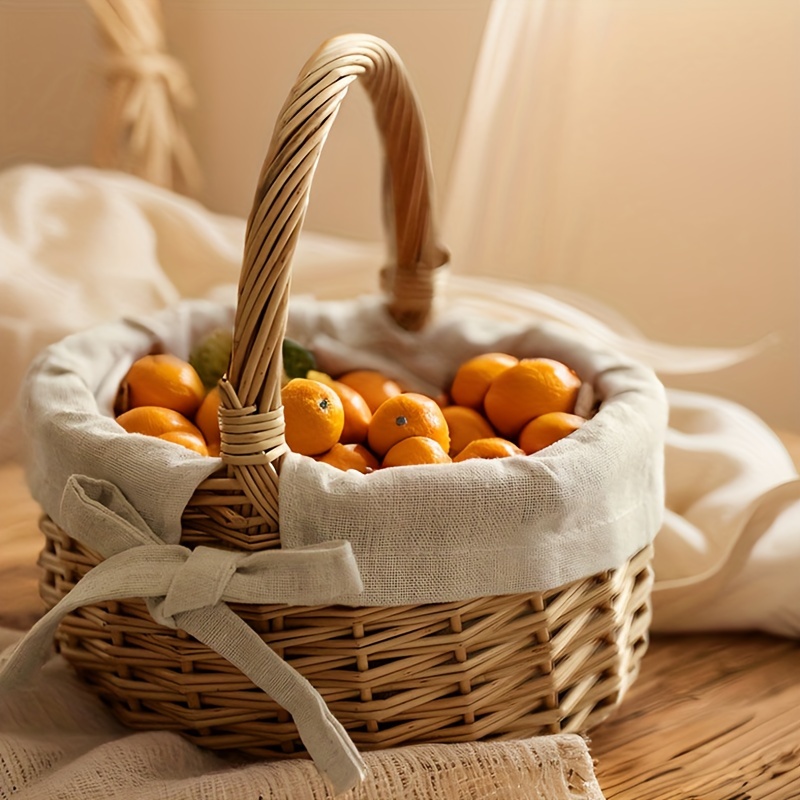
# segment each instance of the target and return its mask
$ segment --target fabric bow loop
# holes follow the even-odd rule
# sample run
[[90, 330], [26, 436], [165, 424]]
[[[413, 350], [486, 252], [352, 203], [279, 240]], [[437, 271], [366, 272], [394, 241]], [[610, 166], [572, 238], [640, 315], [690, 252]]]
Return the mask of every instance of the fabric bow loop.
[[199, 546], [190, 552], [184, 562], [176, 569], [164, 600], [148, 602], [148, 610], [157, 623], [174, 628], [179, 627], [174, 618], [179, 613], [215, 606], [220, 602], [239, 564], [247, 554]]

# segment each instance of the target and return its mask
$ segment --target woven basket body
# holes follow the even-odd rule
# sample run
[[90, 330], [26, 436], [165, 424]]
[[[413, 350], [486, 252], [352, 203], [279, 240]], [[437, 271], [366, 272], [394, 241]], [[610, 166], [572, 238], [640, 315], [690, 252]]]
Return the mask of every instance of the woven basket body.
[[[267, 644], [311, 682], [360, 748], [369, 749], [423, 741], [457, 742], [587, 730], [612, 713], [635, 676], [646, 648], [650, 617], [651, 547], [646, 547], [621, 566], [545, 592], [496, 596], [442, 604], [382, 607], [231, 606]], [[429, 157], [422, 119], [402, 65], [390, 47], [369, 36], [345, 36], [325, 44], [305, 66], [281, 113], [258, 185], [248, 228], [234, 329], [234, 350], [227, 377], [221, 382], [222, 469], [201, 484], [184, 511], [182, 543], [253, 551], [279, 547], [278, 480], [283, 449], [280, 346], [286, 326], [290, 261], [302, 224], [316, 161], [349, 84], [359, 78], [370, 95], [389, 166], [385, 207], [393, 260], [383, 276], [390, 312], [400, 326], [413, 330], [425, 324], [434, 295], [434, 271], [447, 260], [433, 234]], [[57, 634], [59, 651], [100, 694], [119, 718], [131, 728], [176, 730], [204, 747], [265, 755], [305, 754], [290, 715], [211, 649], [183, 633], [155, 624], [140, 599], [84, 607], [66, 618]], [[56, 604], [100, 560], [45, 516], [41, 526], [46, 539], [41, 593], [49, 608]]]
[[[451, 742], [585, 731], [605, 719], [616, 707], [635, 676], [646, 648], [650, 618], [651, 549], [647, 547], [622, 567], [544, 593], [491, 597], [444, 604], [380, 608], [256, 606], [232, 606], [290, 664], [313, 683], [355, 743], [364, 750], [425, 741]], [[132, 728], [178, 730], [198, 744], [211, 749], [236, 749], [256, 755], [282, 755], [304, 751], [295, 727], [285, 711], [205, 645], [153, 622], [141, 600], [87, 607], [67, 618], [59, 632], [59, 650], [100, 693], [120, 720]], [[41, 526], [48, 542], [41, 560], [47, 574], [41, 593], [49, 606], [56, 603], [97, 560], [50, 520], [44, 519]]]

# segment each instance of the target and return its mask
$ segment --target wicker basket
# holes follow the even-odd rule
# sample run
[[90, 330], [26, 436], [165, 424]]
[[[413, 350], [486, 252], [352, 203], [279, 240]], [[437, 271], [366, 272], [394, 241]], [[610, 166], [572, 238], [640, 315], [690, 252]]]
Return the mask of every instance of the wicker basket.
[[[231, 606], [280, 656], [313, 684], [359, 748], [370, 749], [424, 741], [452, 742], [587, 730], [611, 713], [634, 678], [647, 645], [652, 552], [648, 546], [620, 567], [544, 592], [480, 598], [443, 604], [388, 607]], [[199, 486], [183, 514], [182, 544], [253, 550], [279, 547], [277, 480], [281, 464], [280, 347], [286, 324], [290, 263], [302, 224], [314, 170], [327, 135], [350, 83], [360, 78], [371, 99], [390, 170], [386, 206], [394, 266], [383, 274], [389, 309], [398, 324], [412, 331], [423, 326], [433, 303], [435, 270], [446, 261], [446, 251], [436, 241], [432, 223], [429, 155], [421, 114], [401, 62], [388, 45], [370, 36], [342, 36], [327, 42], [307, 63], [281, 112], [258, 185], [248, 228], [234, 329], [236, 341], [227, 379], [223, 379], [223, 468]], [[99, 693], [120, 720], [132, 728], [176, 730], [202, 747], [268, 756], [305, 753], [290, 715], [217, 654], [184, 633], [154, 623], [141, 599], [85, 607], [62, 622], [57, 639], [60, 652]], [[100, 559], [45, 516], [41, 526], [44, 536], [42, 598], [52, 608]]]

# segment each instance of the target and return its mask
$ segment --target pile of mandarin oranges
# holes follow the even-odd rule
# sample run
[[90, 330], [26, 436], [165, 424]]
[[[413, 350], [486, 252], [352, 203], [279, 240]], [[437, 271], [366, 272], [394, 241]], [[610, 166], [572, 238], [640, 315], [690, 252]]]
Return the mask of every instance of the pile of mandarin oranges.
[[[481, 353], [461, 363], [443, 393], [436, 398], [405, 389], [395, 378], [373, 369], [355, 369], [334, 377], [317, 369], [313, 354], [287, 338], [284, 343], [284, 379], [282, 391], [286, 443], [291, 450], [341, 469], [367, 473], [388, 467], [459, 462], [476, 458], [494, 458], [534, 454], [579, 429], [587, 420], [574, 412], [582, 379], [567, 365], [551, 358], [520, 358], [501, 352]], [[227, 358], [217, 358], [218, 367], [210, 369], [200, 344], [187, 361], [167, 353], [145, 355], [133, 363], [121, 384], [115, 408], [116, 421], [128, 432], [155, 436], [211, 457], [220, 453], [218, 381], [227, 366]]]

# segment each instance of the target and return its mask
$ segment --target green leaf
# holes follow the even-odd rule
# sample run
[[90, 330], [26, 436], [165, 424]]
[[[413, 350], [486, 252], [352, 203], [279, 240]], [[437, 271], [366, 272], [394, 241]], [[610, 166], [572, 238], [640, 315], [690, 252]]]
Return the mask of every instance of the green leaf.
[[288, 378], [305, 378], [310, 370], [316, 370], [317, 366], [316, 359], [311, 351], [297, 342], [287, 337], [283, 341], [282, 351], [284, 371]]

